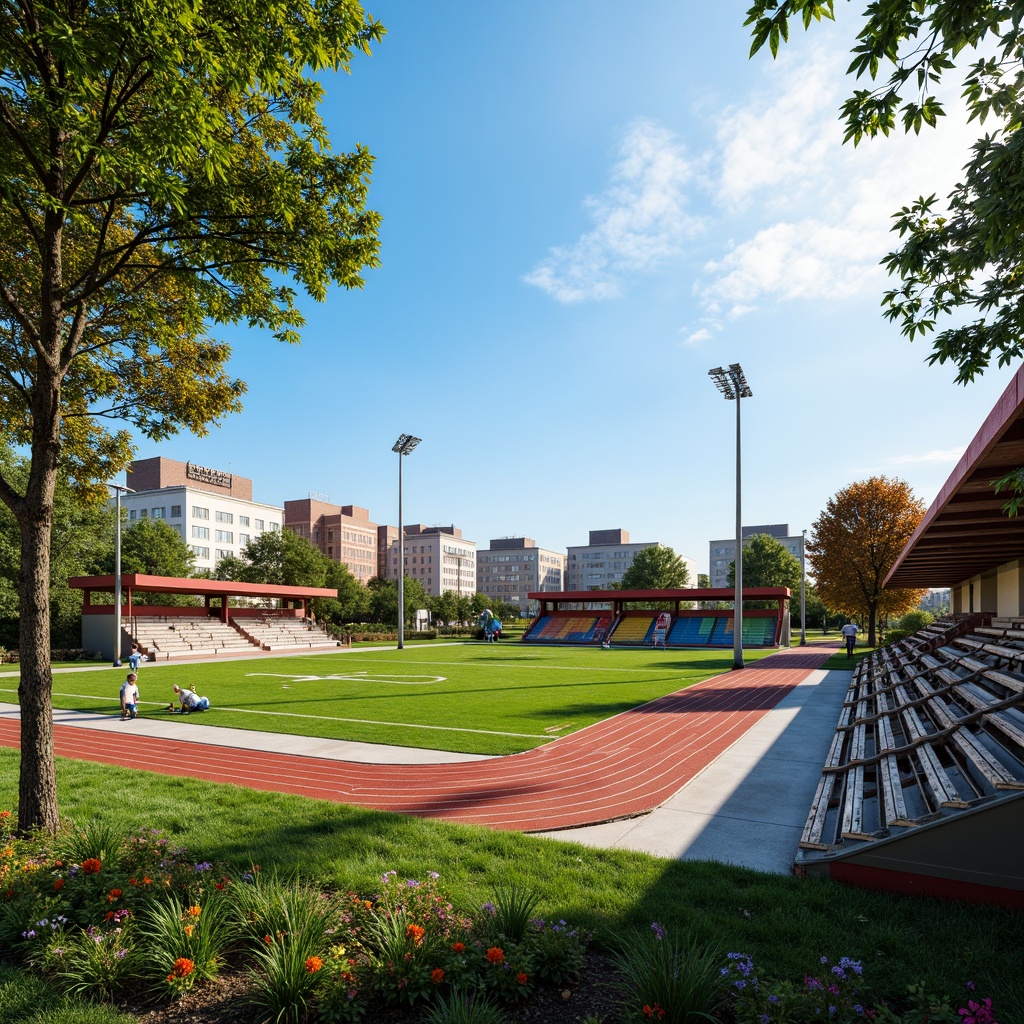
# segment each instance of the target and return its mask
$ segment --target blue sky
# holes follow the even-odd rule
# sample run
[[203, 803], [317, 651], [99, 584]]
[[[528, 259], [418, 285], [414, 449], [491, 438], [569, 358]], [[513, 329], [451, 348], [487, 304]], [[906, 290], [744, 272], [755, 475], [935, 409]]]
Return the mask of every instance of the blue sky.
[[938, 131], [844, 147], [836, 112], [852, 86], [843, 78], [860, 5], [838, 5], [839, 24], [795, 33], [777, 62], [764, 53], [749, 61], [743, 3], [651, 0], [634, 7], [604, 0], [530, 0], [485, 4], [463, 0], [383, 0], [365, 5], [389, 29], [383, 44], [344, 75], [327, 78], [324, 114], [335, 150], [364, 142], [376, 156], [370, 204], [383, 214], [381, 269], [368, 272], [362, 292], [333, 291], [322, 306], [307, 300], [302, 345], [283, 346], [257, 331], [234, 329], [232, 371], [250, 384], [244, 410], [200, 440], [185, 434], [159, 445], [140, 442], [138, 455], [190, 460], [253, 478], [255, 499], [276, 504], [314, 492], [367, 508], [379, 524], [397, 520], [397, 459], [390, 447], [403, 431], [424, 439], [404, 465], [405, 521], [454, 524], [483, 548], [494, 537], [526, 534], [548, 549], [586, 543], [591, 529], [624, 528], [635, 541], [661, 541], [707, 568], [708, 540], [734, 532], [734, 411], [706, 377], [708, 368], [740, 361], [755, 395], [743, 404], [744, 522], [810, 528], [831, 494], [874, 473], [901, 476], [929, 504], [1016, 367], [991, 371], [970, 387], [954, 385], [954, 368], [926, 365], [930, 342], [909, 343], [879, 313], [891, 213], [921, 194], [948, 194], [975, 136], [958, 111], [956, 78], [948, 91], [951, 115]]

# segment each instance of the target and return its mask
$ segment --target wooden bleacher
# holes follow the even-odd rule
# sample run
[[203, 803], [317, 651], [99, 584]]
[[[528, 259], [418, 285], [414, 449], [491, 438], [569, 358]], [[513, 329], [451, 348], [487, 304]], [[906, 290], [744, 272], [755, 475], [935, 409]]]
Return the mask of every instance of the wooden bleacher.
[[1024, 631], [1016, 621], [981, 627], [967, 615], [943, 620], [860, 661], [854, 671], [799, 846], [798, 869], [814, 851], [829, 852], [886, 841], [959, 814], [984, 807], [1024, 791]]

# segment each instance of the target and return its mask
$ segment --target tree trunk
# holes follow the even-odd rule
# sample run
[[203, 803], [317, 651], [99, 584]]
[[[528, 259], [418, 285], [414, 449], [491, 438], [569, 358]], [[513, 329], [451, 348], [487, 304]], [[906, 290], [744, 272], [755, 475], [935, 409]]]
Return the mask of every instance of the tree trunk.
[[25, 496], [15, 511], [21, 534], [19, 585], [20, 629], [20, 681], [18, 690], [21, 718], [21, 750], [18, 827], [22, 834], [37, 828], [56, 833], [59, 823], [52, 730], [52, 676], [50, 642], [50, 552], [55, 488], [60, 451], [60, 377], [46, 366], [39, 373], [39, 385], [33, 398], [32, 460]]
[[52, 674], [50, 662], [50, 616], [49, 599], [52, 486], [44, 513], [22, 524], [21, 569], [19, 583], [20, 611], [20, 681], [18, 690], [21, 716], [21, 755], [18, 822], [21, 833], [39, 827], [55, 833], [59, 823], [52, 732]]
[[868, 636], [867, 641], [868, 647], [873, 648], [876, 646], [876, 632], [877, 602], [873, 602], [868, 604]]

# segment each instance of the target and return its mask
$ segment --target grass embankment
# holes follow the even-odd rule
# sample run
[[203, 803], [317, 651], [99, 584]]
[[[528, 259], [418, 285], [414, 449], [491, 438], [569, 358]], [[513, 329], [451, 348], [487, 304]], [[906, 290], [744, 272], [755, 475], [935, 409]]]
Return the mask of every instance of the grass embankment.
[[[253, 862], [319, 881], [325, 887], [375, 893], [381, 873], [394, 868], [401, 876], [422, 878], [435, 869], [458, 902], [469, 909], [492, 897], [495, 886], [512, 880], [528, 885], [541, 895], [541, 916], [562, 918], [592, 930], [600, 946], [630, 927], [646, 928], [655, 919], [674, 932], [688, 927], [723, 950], [750, 953], [762, 974], [799, 980], [824, 957], [848, 956], [865, 961], [865, 979], [876, 996], [898, 996], [911, 984], [923, 981], [931, 990], [960, 996], [968, 979], [995, 999], [1002, 1021], [1024, 1020], [1024, 985], [1019, 968], [1020, 949], [1024, 948], [1024, 916], [1008, 911], [849, 889], [829, 882], [772, 875], [705, 862], [675, 862], [626, 851], [601, 851], [542, 838], [410, 818], [284, 795], [255, 792], [189, 779], [187, 762], [177, 778], [58, 759], [58, 790], [63, 814], [81, 823], [94, 817], [118, 822], [126, 831], [159, 827], [186, 845], [196, 859], [230, 863], [241, 871]], [[0, 749], [0, 809], [16, 805], [17, 752]], [[0, 1020], [18, 1020], [3, 1013], [0, 988]]]
[[[186, 664], [165, 663], [144, 666], [139, 677], [142, 717], [167, 717], [173, 683], [211, 697], [210, 712], [174, 719], [184, 729], [193, 723], [308, 736], [487, 754], [505, 754], [526, 750], [728, 670], [732, 652], [547, 648], [478, 643], [304, 656]], [[54, 680], [53, 704], [60, 708], [119, 716], [118, 690], [128, 670], [59, 673]], [[15, 679], [0, 679], [0, 701], [17, 702]], [[751, 663], [771, 652], [753, 651], [747, 654]]]

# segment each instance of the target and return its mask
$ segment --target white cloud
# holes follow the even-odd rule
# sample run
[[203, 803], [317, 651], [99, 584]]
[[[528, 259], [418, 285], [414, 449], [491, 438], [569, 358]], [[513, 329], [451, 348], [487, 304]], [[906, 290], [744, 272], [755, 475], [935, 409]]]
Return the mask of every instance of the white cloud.
[[[712, 331], [707, 328], [699, 328], [686, 336], [683, 340], [684, 346], [694, 346], [698, 345], [702, 342], [708, 340], [712, 337]], [[685, 330], [680, 332], [685, 333]]]
[[546, 258], [523, 278], [564, 304], [589, 299], [609, 299], [619, 294], [625, 277], [649, 271], [680, 251], [682, 241], [700, 231], [700, 221], [684, 212], [687, 198], [683, 187], [692, 179], [693, 166], [670, 131], [648, 120], [638, 120], [629, 127], [620, 148], [620, 158], [611, 171], [611, 183], [601, 195], [587, 198], [584, 204], [595, 226], [570, 245], [551, 248]]
[[922, 454], [912, 455], [902, 455], [892, 456], [887, 459], [888, 464], [897, 465], [928, 464], [935, 465], [955, 465], [963, 455], [966, 447], [960, 447], [944, 450], [933, 450]]
[[887, 277], [879, 262], [899, 242], [890, 230], [893, 213], [923, 192], [946, 196], [958, 179], [977, 129], [967, 125], [962, 103], [952, 94], [945, 97], [948, 114], [936, 130], [924, 128], [920, 136], [905, 136], [900, 128], [888, 137], [842, 145], [838, 106], [853, 84], [843, 74], [847, 54], [821, 48], [809, 59], [768, 67], [770, 89], [758, 94], [743, 108], [725, 112], [725, 123], [717, 134], [721, 166], [715, 198], [726, 217], [743, 215], [749, 234], [733, 230], [734, 238], [722, 256], [707, 263], [696, 289], [705, 307], [734, 317], [764, 301], [831, 300], [882, 291]]

